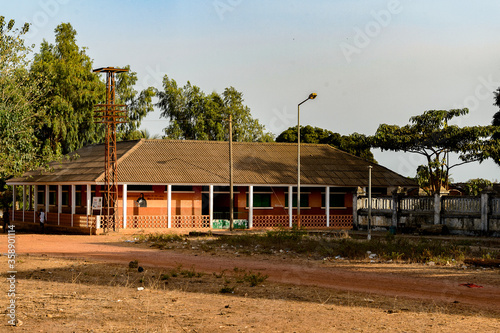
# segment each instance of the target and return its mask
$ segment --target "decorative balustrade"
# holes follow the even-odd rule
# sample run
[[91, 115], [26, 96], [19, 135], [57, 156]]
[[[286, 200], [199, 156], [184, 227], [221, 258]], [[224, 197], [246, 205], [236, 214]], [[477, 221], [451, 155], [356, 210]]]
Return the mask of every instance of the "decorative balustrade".
[[500, 215], [500, 198], [493, 198], [491, 201], [491, 214], [494, 215]]
[[399, 202], [399, 209], [406, 211], [416, 211], [429, 212], [434, 211], [434, 197], [404, 197]]
[[442, 208], [445, 212], [454, 213], [474, 213], [481, 214], [481, 201], [480, 197], [442, 197]]
[[[266, 228], [289, 227], [290, 223], [289, 215], [258, 215], [253, 217], [253, 228]], [[301, 227], [312, 228], [327, 228], [327, 220], [326, 215], [301, 215]], [[351, 229], [353, 225], [353, 215], [331, 215], [329, 219], [329, 227], [334, 228]], [[296, 226], [297, 220], [297, 216], [292, 216], [292, 224]]]
[[[392, 210], [393, 208], [393, 201], [392, 197], [372, 197], [371, 200], [371, 209], [374, 210]], [[365, 197], [360, 197], [357, 201], [357, 205], [358, 209], [368, 209], [369, 207], [369, 198]]]

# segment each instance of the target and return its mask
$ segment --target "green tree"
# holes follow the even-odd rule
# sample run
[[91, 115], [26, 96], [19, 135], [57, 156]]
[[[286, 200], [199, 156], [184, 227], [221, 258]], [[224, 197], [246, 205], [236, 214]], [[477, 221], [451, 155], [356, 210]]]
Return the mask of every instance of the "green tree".
[[[370, 149], [371, 145], [369, 138], [362, 134], [356, 133], [346, 136], [327, 130], [308, 125], [306, 126], [301, 126], [301, 143], [315, 143], [328, 144], [343, 151], [362, 158], [373, 163], [377, 163]], [[276, 142], [291, 142], [289, 143], [297, 142], [297, 127], [291, 127], [284, 131], [276, 138]]]
[[127, 122], [118, 126], [117, 131], [117, 140], [131, 140], [135, 139], [142, 120], [149, 112], [153, 111], [153, 106], [152, 99], [155, 95], [155, 91], [153, 87], [149, 87], [139, 92], [135, 90], [133, 86], [137, 83], [137, 73], [130, 71], [130, 66], [128, 65], [123, 68], [129, 70], [128, 72], [124, 72], [117, 75], [116, 90], [116, 104], [122, 104], [126, 105], [127, 115]]
[[43, 82], [39, 79], [31, 79], [28, 70], [30, 64], [28, 57], [32, 49], [25, 45], [23, 37], [29, 30], [29, 24], [24, 24], [23, 28], [15, 28], [15, 20], [10, 20], [7, 24], [4, 17], [0, 15], [0, 143], [0, 191], [3, 190], [4, 180], [10, 176], [19, 175], [28, 170], [45, 164], [56, 157], [51, 150], [43, 150], [34, 134], [39, 125], [39, 119], [44, 116], [42, 110], [36, 108], [37, 103], [43, 96]]
[[[96, 123], [95, 114], [95, 105], [99, 103], [105, 103], [105, 76], [99, 73], [93, 73], [93, 63], [90, 57], [86, 54], [87, 49], [78, 47], [76, 39], [77, 33], [69, 23], [62, 23], [55, 30], [55, 44], [50, 44], [44, 40], [39, 53], [35, 55], [34, 61], [31, 67], [31, 75], [35, 78], [45, 77], [49, 93], [38, 103], [38, 109], [43, 110], [45, 115], [41, 121], [42, 126], [36, 131], [36, 135], [47, 149], [57, 151], [66, 154], [88, 144], [103, 142], [105, 133], [103, 124]], [[133, 87], [137, 81], [137, 73], [130, 71], [116, 74], [116, 104], [125, 104], [128, 117], [127, 122], [117, 127], [117, 140], [131, 140], [131, 135], [139, 128], [141, 121], [153, 108], [152, 98], [156, 94], [152, 86], [138, 93]]]
[[45, 40], [41, 43], [40, 52], [35, 57], [31, 69], [32, 77], [46, 77], [49, 91], [43, 100], [39, 103], [38, 108], [46, 113], [41, 127], [36, 133], [37, 137], [43, 142], [44, 146], [52, 150], [59, 151], [65, 154], [75, 150], [85, 145], [100, 142], [104, 135], [103, 125], [95, 123], [94, 114], [94, 105], [103, 101], [105, 92], [105, 85], [98, 74], [92, 72], [92, 60], [86, 53], [86, 49], [78, 46], [76, 42], [76, 32], [69, 23], [63, 23], [55, 28], [55, 44], [50, 44]]
[[165, 76], [163, 80], [163, 90], [156, 93], [160, 101], [156, 104], [162, 111], [161, 116], [169, 119], [170, 123], [164, 130], [167, 137], [173, 139], [216, 140], [228, 140], [228, 126], [229, 114], [233, 119], [233, 141], [273, 141], [272, 133], [265, 132], [265, 127], [251, 117], [249, 108], [243, 104], [243, 94], [232, 87], [226, 88], [221, 96], [215, 92], [207, 95], [198, 87], [193, 85], [189, 82], [183, 87], [178, 87], [176, 81]]
[[[381, 124], [372, 140], [373, 147], [378, 147], [384, 150], [401, 151], [419, 154], [425, 157], [427, 161], [426, 169], [430, 193], [440, 193], [441, 187], [448, 184], [451, 169], [463, 164], [477, 161], [481, 162], [491, 156], [492, 144], [489, 137], [496, 131], [496, 126], [484, 126], [462, 127], [455, 125], [449, 125], [449, 121], [456, 117], [468, 114], [468, 109], [454, 109], [452, 110], [431, 110], [410, 118], [411, 124], [402, 127], [395, 125]], [[449, 153], [457, 153], [460, 161], [449, 166]], [[423, 175], [425, 170], [420, 169], [419, 173]]]
[[493, 185], [492, 182], [486, 179], [478, 178], [474, 179], [470, 179], [464, 184], [465, 186], [466, 194], [469, 195], [476, 196], [480, 194], [482, 190]]
[[[492, 135], [492, 147], [490, 150], [491, 157], [492, 157], [496, 164], [500, 165], [500, 130]], [[492, 125], [498, 127], [496, 128], [500, 128], [500, 111], [499, 111], [494, 114], [492, 122]], [[500, 108], [500, 88], [498, 88], [494, 93], [495, 97], [494, 98], [495, 102], [496, 103], [492, 104]]]

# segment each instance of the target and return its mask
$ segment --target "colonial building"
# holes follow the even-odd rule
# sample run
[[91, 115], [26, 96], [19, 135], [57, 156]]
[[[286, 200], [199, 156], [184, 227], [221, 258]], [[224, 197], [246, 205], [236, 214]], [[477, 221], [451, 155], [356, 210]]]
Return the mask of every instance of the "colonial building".
[[[119, 195], [117, 212], [119, 228], [205, 228], [216, 227], [229, 218], [229, 155], [228, 142], [203, 141], [143, 140], [119, 142], [117, 146]], [[327, 145], [313, 144], [301, 144], [301, 225], [305, 227], [325, 227], [348, 228], [352, 227], [353, 207], [353, 193], [368, 186], [368, 166], [372, 165], [372, 192], [386, 195], [398, 187], [414, 187], [414, 182], [382, 166], [371, 163]], [[297, 144], [277, 143], [246, 143], [234, 142], [233, 149], [234, 218], [237, 222], [250, 228], [285, 227], [291, 226], [296, 219], [297, 179]], [[49, 225], [80, 227], [99, 227], [99, 216], [104, 213], [91, 207], [95, 198], [100, 198], [104, 189], [104, 145], [93, 145], [77, 150], [71, 158], [52, 164], [50, 171], [31, 171], [21, 177], [8, 180], [8, 184], [15, 187], [22, 186], [22, 201], [12, 216], [16, 221], [31, 221], [37, 223], [36, 212], [42, 208], [47, 213]]]

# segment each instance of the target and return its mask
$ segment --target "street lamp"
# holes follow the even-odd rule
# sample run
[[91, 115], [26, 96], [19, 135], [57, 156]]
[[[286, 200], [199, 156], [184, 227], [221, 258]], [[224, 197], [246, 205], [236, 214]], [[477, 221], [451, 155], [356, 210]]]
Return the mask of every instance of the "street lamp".
[[315, 93], [311, 93], [308, 97], [308, 98], [298, 104], [298, 114], [297, 135], [298, 139], [297, 154], [297, 205], [297, 227], [300, 228], [300, 219], [301, 221], [300, 214], [300, 163], [301, 165], [300, 156], [300, 105], [304, 103], [309, 100], [315, 99], [318, 95]]

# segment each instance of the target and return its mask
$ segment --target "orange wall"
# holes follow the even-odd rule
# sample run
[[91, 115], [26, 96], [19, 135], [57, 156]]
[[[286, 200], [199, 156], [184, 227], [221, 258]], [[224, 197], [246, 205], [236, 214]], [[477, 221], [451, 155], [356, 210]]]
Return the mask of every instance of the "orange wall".
[[[147, 207], [136, 207], [136, 201], [139, 197], [141, 192], [127, 192], [127, 215], [167, 215], [167, 195], [165, 186], [153, 186], [153, 192], [142, 192], [147, 202]], [[180, 193], [172, 192], [171, 215], [202, 215], [202, 199], [201, 186], [195, 186], [192, 193]], [[289, 210], [285, 206], [285, 199], [287, 188], [281, 187], [276, 187], [271, 197], [271, 203], [272, 209], [265, 209], [253, 208], [254, 215], [287, 215]], [[321, 207], [322, 203], [322, 192], [324, 192], [324, 188], [319, 188], [309, 194], [309, 206], [312, 208], [301, 208], [302, 215], [323, 215], [326, 211]], [[249, 210], [246, 208], [248, 187], [241, 186], [234, 192], [235, 212], [239, 212], [242, 218]], [[329, 214], [338, 215], [352, 214], [352, 193], [347, 193], [345, 199], [345, 209], [331, 209]], [[120, 193], [120, 198], [118, 202], [119, 211], [118, 214], [122, 215], [122, 193]], [[294, 215], [297, 209], [293, 209]], [[214, 206], [216, 212], [218, 208]]]

